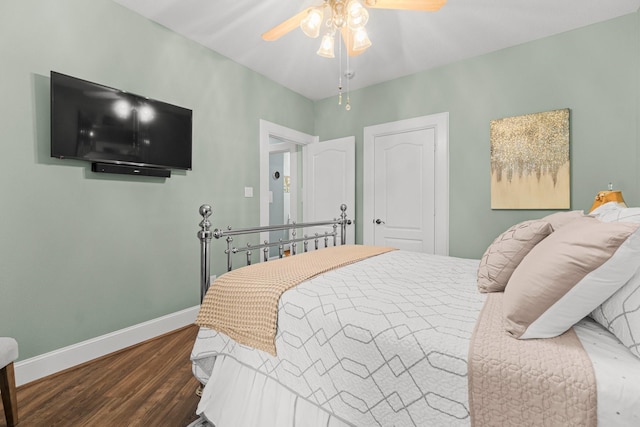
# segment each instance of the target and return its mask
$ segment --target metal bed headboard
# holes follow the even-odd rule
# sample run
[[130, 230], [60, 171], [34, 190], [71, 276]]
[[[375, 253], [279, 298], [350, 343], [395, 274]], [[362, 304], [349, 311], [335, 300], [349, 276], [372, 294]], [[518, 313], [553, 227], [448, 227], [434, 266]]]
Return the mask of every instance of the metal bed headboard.
[[[340, 226], [340, 245], [346, 244], [346, 227], [352, 223], [346, 216], [347, 206], [343, 203], [340, 207], [340, 218], [324, 221], [301, 223], [294, 222], [289, 224], [253, 227], [235, 230], [228, 226], [226, 230], [218, 229], [210, 230], [211, 225], [209, 218], [213, 212], [211, 206], [204, 204], [198, 210], [203, 219], [199, 224], [201, 230], [196, 233], [201, 243], [201, 302], [210, 285], [210, 244], [213, 236], [218, 239], [226, 236], [227, 248], [224, 252], [227, 256], [227, 271], [232, 271], [232, 254], [245, 251], [248, 265], [252, 263], [251, 257], [254, 250], [263, 250], [263, 261], [268, 261], [270, 247], [279, 247], [279, 258], [284, 257], [284, 245], [291, 244], [291, 255], [297, 255], [297, 246], [298, 242], [303, 242], [303, 252], [307, 252], [309, 241], [313, 240], [315, 249], [319, 249], [319, 240], [324, 239], [324, 248], [328, 247], [329, 238], [333, 239], [333, 246], [337, 246], [338, 228]], [[290, 239], [285, 240], [279, 239], [277, 243], [266, 240], [261, 244], [255, 245], [247, 243], [245, 247], [239, 248], [232, 246], [233, 236], [248, 235], [281, 230], [292, 230]], [[321, 234], [317, 233], [311, 236], [296, 237], [297, 229], [331, 225], [334, 231]]]

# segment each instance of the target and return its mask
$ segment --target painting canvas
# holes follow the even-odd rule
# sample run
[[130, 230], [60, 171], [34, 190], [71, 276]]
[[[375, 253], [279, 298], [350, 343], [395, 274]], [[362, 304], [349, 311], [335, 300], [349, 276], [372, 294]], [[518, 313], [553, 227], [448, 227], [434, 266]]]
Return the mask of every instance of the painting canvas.
[[490, 128], [491, 158], [491, 209], [570, 209], [569, 110], [568, 109], [557, 110], [499, 119], [491, 121]]

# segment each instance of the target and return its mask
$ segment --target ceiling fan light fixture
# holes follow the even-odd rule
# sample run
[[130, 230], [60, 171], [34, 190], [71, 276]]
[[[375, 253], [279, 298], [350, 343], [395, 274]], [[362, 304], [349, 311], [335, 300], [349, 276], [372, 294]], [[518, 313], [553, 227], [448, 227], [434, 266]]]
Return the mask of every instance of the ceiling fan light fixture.
[[323, 7], [318, 7], [310, 9], [306, 17], [300, 22], [300, 27], [305, 34], [306, 35], [311, 38], [318, 38], [320, 30], [323, 20]]
[[366, 49], [372, 45], [372, 43], [367, 34], [366, 29], [362, 27], [353, 32], [353, 50], [358, 51]]
[[333, 33], [327, 33], [323, 36], [320, 47], [317, 52], [318, 55], [323, 57], [330, 58], [335, 58], [334, 49], [335, 41]]
[[[346, 65], [349, 70], [349, 58], [361, 54], [372, 45], [365, 27], [368, 23], [369, 15], [368, 8], [399, 10], [438, 11], [448, 0], [323, 0], [322, 6], [311, 6], [304, 9], [262, 35], [263, 40], [272, 41], [277, 39], [298, 27], [310, 38], [318, 38], [322, 26], [327, 26], [327, 31], [322, 38], [319, 48], [316, 53], [320, 56], [328, 58], [335, 58], [335, 35], [338, 34], [338, 64], [339, 70], [338, 93], [338, 104], [342, 105], [343, 86], [342, 81], [342, 67], [344, 47], [346, 47]], [[350, 110], [349, 89], [349, 83], [352, 73], [346, 76], [346, 104], [345, 109]]]

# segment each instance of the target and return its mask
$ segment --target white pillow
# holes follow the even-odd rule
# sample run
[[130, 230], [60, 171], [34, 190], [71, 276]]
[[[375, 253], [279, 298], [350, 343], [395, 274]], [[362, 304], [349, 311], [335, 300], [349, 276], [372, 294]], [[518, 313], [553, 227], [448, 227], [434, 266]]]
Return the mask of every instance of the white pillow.
[[[596, 218], [604, 222], [625, 222], [640, 223], [640, 208], [637, 207], [633, 208], [628, 208], [614, 202], [610, 202], [594, 210]], [[606, 208], [605, 209], [598, 211], [601, 208]]]
[[[638, 270], [632, 278], [617, 292], [591, 313], [591, 317], [614, 334], [633, 353], [640, 358], [640, 258], [635, 261]], [[625, 222], [640, 223], [640, 208], [627, 208], [614, 202], [610, 202], [594, 210], [598, 219], [604, 222]]]
[[614, 334], [618, 339], [638, 357], [640, 358], [640, 269], [623, 287], [591, 313], [591, 317]]
[[589, 215], [599, 217], [608, 213], [613, 212], [626, 207], [626, 205], [617, 202], [611, 201], [613, 202], [608, 202], [604, 204], [589, 212]]

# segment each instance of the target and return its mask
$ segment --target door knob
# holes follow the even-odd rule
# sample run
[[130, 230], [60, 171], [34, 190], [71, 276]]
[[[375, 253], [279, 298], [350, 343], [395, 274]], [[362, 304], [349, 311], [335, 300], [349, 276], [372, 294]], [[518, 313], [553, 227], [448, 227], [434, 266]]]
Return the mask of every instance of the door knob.
[[378, 225], [383, 224], [385, 224], [385, 222], [380, 219], [376, 219], [375, 221], [374, 219], [374, 223]]

